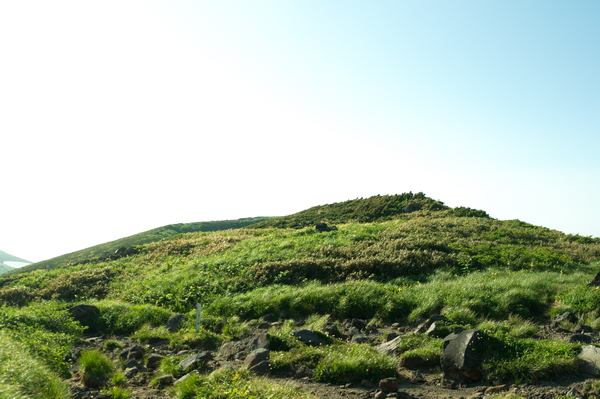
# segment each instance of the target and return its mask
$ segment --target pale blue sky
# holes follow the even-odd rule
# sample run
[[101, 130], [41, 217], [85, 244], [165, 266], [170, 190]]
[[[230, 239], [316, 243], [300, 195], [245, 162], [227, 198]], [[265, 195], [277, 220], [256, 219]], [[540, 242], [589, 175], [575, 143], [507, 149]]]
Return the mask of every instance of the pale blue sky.
[[110, 0], [99, 2], [27, 0], [0, 4], [0, 40], [4, 61], [0, 67], [1, 132], [3, 197], [0, 249], [34, 262], [167, 224], [293, 213], [315, 205], [374, 195], [421, 191], [452, 206], [467, 206], [484, 210], [497, 219], [517, 219], [569, 233], [600, 236], [597, 181], [600, 165], [596, 152], [600, 144], [600, 3], [593, 1], [428, 1], [206, 1]]

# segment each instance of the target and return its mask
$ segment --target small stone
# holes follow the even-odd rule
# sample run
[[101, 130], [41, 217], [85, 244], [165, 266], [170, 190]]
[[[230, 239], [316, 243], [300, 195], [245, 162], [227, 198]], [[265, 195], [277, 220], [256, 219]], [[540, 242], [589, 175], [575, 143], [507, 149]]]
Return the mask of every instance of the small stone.
[[158, 377], [156, 380], [157, 384], [161, 386], [170, 385], [172, 385], [174, 382], [175, 381], [173, 375], [169, 374]]
[[399, 387], [399, 383], [398, 379], [391, 377], [387, 378], [385, 378], [379, 381], [379, 387], [381, 391], [386, 393], [398, 391]]
[[375, 387], [375, 385], [372, 381], [364, 379], [361, 382], [361, 386], [365, 388], [371, 388]]

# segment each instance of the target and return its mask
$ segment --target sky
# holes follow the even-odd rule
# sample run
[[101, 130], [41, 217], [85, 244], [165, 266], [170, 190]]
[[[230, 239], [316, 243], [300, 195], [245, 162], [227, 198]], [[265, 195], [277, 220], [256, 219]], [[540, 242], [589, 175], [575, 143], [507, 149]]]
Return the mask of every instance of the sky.
[[548, 0], [458, 1], [254, 0], [104, 0], [0, 1], [0, 250], [36, 262], [169, 224], [291, 214], [313, 206], [378, 195], [420, 192], [447, 205], [482, 209], [498, 220], [515, 219], [572, 234], [600, 237], [600, 157], [600, 2], [593, 0], [571, 2]]

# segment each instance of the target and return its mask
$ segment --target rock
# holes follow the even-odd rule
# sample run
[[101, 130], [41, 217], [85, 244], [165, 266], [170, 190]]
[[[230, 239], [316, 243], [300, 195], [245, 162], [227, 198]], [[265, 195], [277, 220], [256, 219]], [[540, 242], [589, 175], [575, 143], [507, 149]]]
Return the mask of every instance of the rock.
[[185, 317], [183, 314], [177, 314], [172, 316], [167, 320], [166, 327], [169, 332], [174, 333], [179, 331], [184, 321]]
[[354, 343], [362, 344], [363, 343], [368, 343], [370, 340], [368, 336], [359, 333], [352, 336], [351, 342]]
[[130, 369], [135, 369], [139, 372], [147, 372], [148, 370], [147, 368], [135, 360], [131, 360], [127, 361], [123, 366], [124, 371], [125, 370]]
[[316, 346], [323, 345], [327, 343], [327, 341], [314, 331], [306, 329], [296, 330], [292, 331], [292, 336], [296, 337], [299, 340], [304, 343], [312, 346]]
[[600, 272], [598, 272], [592, 281], [586, 285], [591, 287], [594, 286], [600, 286]]
[[566, 312], [552, 318], [551, 325], [554, 328], [559, 326], [562, 322], [577, 323], [578, 320], [576, 315], [574, 313], [570, 312]]
[[332, 323], [328, 323], [325, 328], [325, 333], [329, 336], [331, 336], [337, 338], [344, 338], [344, 335], [340, 332], [338, 327], [337, 325]]
[[579, 353], [578, 358], [582, 361], [579, 368], [581, 372], [597, 377], [600, 377], [600, 348], [595, 346], [587, 345], [582, 347], [580, 354]]
[[155, 381], [160, 386], [174, 385], [173, 384], [175, 381], [173, 375], [169, 374], [158, 377]]
[[387, 394], [381, 391], [377, 392], [374, 396], [374, 399], [383, 399], [387, 398]]
[[579, 343], [588, 344], [592, 343], [592, 337], [588, 335], [584, 334], [573, 334], [568, 338], [568, 342], [573, 343]]
[[148, 356], [146, 365], [148, 369], [154, 370], [160, 367], [160, 365], [164, 357], [158, 354], [152, 354]]
[[335, 226], [329, 226], [325, 223], [319, 223], [315, 225], [315, 229], [319, 232], [321, 233], [324, 232], [328, 232], [337, 230], [337, 227]]
[[200, 366], [204, 366], [207, 362], [213, 359], [213, 355], [209, 352], [200, 352], [202, 353], [197, 353], [187, 357], [179, 362], [178, 368], [184, 372], [190, 372], [191, 370], [199, 368]]
[[400, 345], [402, 341], [402, 337], [398, 336], [397, 337], [388, 342], [383, 343], [377, 346], [376, 348], [378, 352], [389, 355], [393, 355], [397, 354], [398, 350], [398, 346]]
[[229, 342], [222, 345], [218, 353], [218, 357], [227, 360], [243, 359], [252, 351], [260, 348], [264, 348], [268, 349], [269, 334], [265, 333], [261, 333], [243, 340]]
[[263, 322], [259, 324], [258, 324], [257, 328], [261, 330], [267, 330], [271, 327], [271, 323], [267, 322]]
[[243, 365], [244, 367], [255, 374], [261, 375], [265, 375], [270, 373], [270, 365], [269, 358], [270, 352], [268, 349], [260, 348], [251, 352], [246, 358]]
[[445, 322], [447, 321], [446, 317], [442, 315], [436, 314], [432, 316], [428, 319], [428, 320], [422, 323], [416, 328], [414, 332], [417, 333], [423, 333], [427, 332], [431, 325], [438, 321]]
[[192, 375], [197, 374], [196, 372], [192, 372], [187, 374], [186, 374], [180, 378], [175, 381], [174, 381], [173, 385], [175, 385], [175, 386], [183, 382], [192, 376]]
[[362, 387], [370, 389], [371, 388], [375, 387], [375, 385], [372, 381], [364, 379], [363, 379], [360, 384]]
[[133, 359], [138, 360], [143, 359], [145, 353], [145, 349], [139, 345], [135, 345], [126, 348], [122, 350], [119, 356], [121, 359], [125, 360], [129, 360]]
[[105, 375], [104, 374], [100, 375], [91, 375], [87, 373], [84, 373], [83, 376], [82, 380], [83, 384], [87, 387], [94, 388], [101, 388], [106, 386], [110, 384], [110, 379]]
[[497, 394], [508, 389], [508, 386], [505, 384], [501, 384], [503, 385], [491, 386], [486, 388], [484, 392], [484, 394], [489, 395], [493, 394]]
[[385, 378], [379, 381], [379, 388], [382, 392], [386, 393], [393, 392], [397, 392], [399, 388], [399, 383], [398, 379], [391, 377], [389, 378]]
[[72, 307], [67, 310], [73, 318], [75, 320], [84, 326], [91, 327], [95, 318], [100, 312], [99, 308], [93, 305], [80, 304]]
[[444, 339], [441, 360], [442, 371], [446, 377], [459, 380], [474, 381], [481, 380], [483, 373], [481, 363], [476, 357], [478, 340], [481, 336], [480, 330], [476, 329], [469, 329], [457, 334], [453, 333]]

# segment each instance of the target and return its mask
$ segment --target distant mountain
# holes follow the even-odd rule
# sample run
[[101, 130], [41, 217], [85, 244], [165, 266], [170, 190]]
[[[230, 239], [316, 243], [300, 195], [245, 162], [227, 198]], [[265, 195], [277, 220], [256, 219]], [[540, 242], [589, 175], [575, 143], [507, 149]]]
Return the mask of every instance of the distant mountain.
[[249, 225], [268, 220], [271, 217], [252, 217], [233, 220], [214, 221], [168, 225], [130, 236], [94, 246], [47, 260], [34, 263], [28, 262], [27, 266], [14, 270], [8, 270], [9, 274], [28, 272], [39, 269], [44, 269], [49, 270], [73, 264], [103, 261], [125, 256], [132, 254], [135, 246], [154, 242], [180, 234], [194, 232], [206, 232], [241, 228]]
[[31, 264], [32, 262], [26, 260], [9, 254], [3, 251], [0, 251], [0, 274], [9, 271]]

